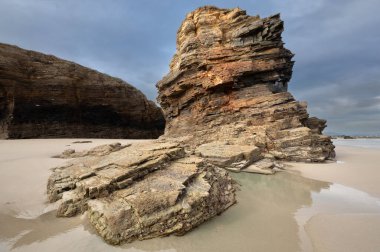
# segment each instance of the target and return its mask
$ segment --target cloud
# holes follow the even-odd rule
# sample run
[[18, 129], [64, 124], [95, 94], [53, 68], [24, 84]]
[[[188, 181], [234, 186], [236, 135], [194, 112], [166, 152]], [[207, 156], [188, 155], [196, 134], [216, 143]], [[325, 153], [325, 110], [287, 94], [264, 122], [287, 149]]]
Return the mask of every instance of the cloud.
[[380, 88], [379, 84], [380, 76], [380, 72], [376, 68], [363, 70], [360, 74], [355, 71], [349, 72], [337, 78], [333, 78], [332, 82], [316, 81], [319, 85], [314, 85], [308, 89], [296, 90], [294, 92], [296, 96], [308, 101], [310, 114], [319, 116], [328, 119], [328, 131], [333, 132], [339, 132], [347, 134], [380, 134], [380, 98], [379, 100]]

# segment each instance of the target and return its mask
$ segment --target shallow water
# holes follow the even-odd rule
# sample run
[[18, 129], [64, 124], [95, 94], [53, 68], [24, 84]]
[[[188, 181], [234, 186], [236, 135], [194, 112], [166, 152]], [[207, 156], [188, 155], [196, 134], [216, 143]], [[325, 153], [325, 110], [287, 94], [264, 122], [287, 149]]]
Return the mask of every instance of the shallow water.
[[[41, 174], [20, 172], [17, 180], [34, 177], [32, 181], [39, 184], [38, 193], [30, 197], [29, 201], [14, 194], [13, 201], [7, 200], [6, 195], [0, 195], [0, 251], [129, 251], [222, 251], [311, 251], [315, 244], [315, 238], [313, 226], [309, 221], [328, 215], [350, 216], [351, 214], [380, 219], [380, 200], [361, 191], [338, 184], [324, 182], [302, 177], [298, 172], [287, 171], [271, 176], [241, 173], [232, 175], [241, 186], [238, 196], [238, 203], [221, 215], [214, 218], [182, 237], [173, 236], [136, 242], [118, 247], [108, 245], [99, 237], [88, 223], [85, 215], [73, 218], [56, 218], [53, 206], [46, 203], [43, 190], [46, 183], [46, 177], [49, 173], [46, 160], [50, 160], [47, 155], [39, 165]], [[0, 161], [0, 179], [17, 173], [12, 170], [17, 168], [18, 159]], [[37, 152], [27, 158], [33, 159], [37, 154], [42, 155], [43, 150], [33, 150]], [[20, 194], [29, 193], [27, 187], [23, 187]], [[23, 148], [34, 148], [21, 141]], [[61, 148], [65, 148], [65, 142], [60, 141]], [[3, 154], [0, 159], [11, 156]], [[49, 155], [53, 150], [49, 148]]]
[[364, 139], [334, 139], [333, 142], [335, 145], [344, 146], [348, 146], [366, 148], [373, 148], [380, 149], [380, 139], [368, 139], [362, 138]]
[[227, 211], [182, 237], [168, 237], [136, 242], [118, 247], [109, 246], [101, 240], [87, 222], [85, 216], [73, 218], [55, 218], [54, 211], [48, 212], [35, 219], [16, 217], [17, 213], [9, 214], [0, 214], [0, 250], [25, 251], [149, 251], [292, 251], [307, 250], [311, 248], [311, 243], [304, 229], [307, 222], [312, 216], [329, 213], [343, 213], [380, 214], [380, 201], [363, 192], [337, 184], [333, 184], [304, 178], [296, 174], [284, 172], [272, 176], [245, 174], [233, 174], [234, 178], [241, 184], [241, 189], [238, 193], [238, 204], [232, 207]]

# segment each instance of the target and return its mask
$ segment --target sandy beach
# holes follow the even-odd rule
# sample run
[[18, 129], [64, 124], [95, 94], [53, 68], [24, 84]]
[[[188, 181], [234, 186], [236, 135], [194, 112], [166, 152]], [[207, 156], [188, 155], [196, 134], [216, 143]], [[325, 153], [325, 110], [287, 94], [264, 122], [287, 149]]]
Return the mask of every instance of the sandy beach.
[[[303, 227], [310, 239], [314, 251], [377, 251], [380, 246], [380, 242], [378, 238], [380, 234], [380, 173], [378, 161], [378, 156], [380, 153], [380, 141], [377, 139], [355, 139], [353, 140], [335, 140], [337, 154], [336, 158], [337, 162], [320, 164], [288, 163], [289, 169], [300, 172], [301, 176], [321, 181], [333, 183], [330, 187], [330, 201], [315, 205], [316, 209], [300, 209], [300, 212], [308, 212], [308, 216], [312, 215]], [[338, 202], [343, 199], [346, 204], [340, 205]], [[345, 210], [345, 206], [351, 206]], [[316, 199], [320, 196], [316, 194]], [[370, 205], [374, 207], [372, 211]], [[367, 209], [364, 213], [362, 209]]]
[[141, 140], [125, 140], [87, 139], [92, 143], [72, 143], [81, 139], [42, 139], [40, 140], [0, 140], [0, 251], [377, 251], [380, 246], [380, 172], [376, 165], [380, 149], [377, 142], [364, 146], [354, 140], [336, 140], [337, 162], [321, 164], [289, 163], [286, 171], [277, 173], [273, 176], [246, 174], [231, 174], [241, 186], [238, 196], [238, 204], [182, 237], [173, 236], [132, 243], [116, 247], [105, 244], [88, 223], [85, 215], [73, 218], [55, 218], [55, 204], [48, 204], [46, 196], [46, 182], [51, 172], [50, 168], [63, 164], [65, 160], [50, 158], [70, 147], [78, 151], [102, 144], [116, 142], [127, 143]]
[[373, 196], [380, 198], [380, 172], [378, 160], [380, 152], [380, 141], [376, 140], [367, 140], [371, 143], [370, 145], [358, 144], [363, 140], [339, 140], [334, 142], [337, 144], [336, 152], [337, 152], [336, 158], [337, 162], [319, 164], [305, 163], [289, 163], [292, 169], [300, 171], [302, 176], [318, 180], [342, 184], [343, 185], [361, 190], [370, 194]]

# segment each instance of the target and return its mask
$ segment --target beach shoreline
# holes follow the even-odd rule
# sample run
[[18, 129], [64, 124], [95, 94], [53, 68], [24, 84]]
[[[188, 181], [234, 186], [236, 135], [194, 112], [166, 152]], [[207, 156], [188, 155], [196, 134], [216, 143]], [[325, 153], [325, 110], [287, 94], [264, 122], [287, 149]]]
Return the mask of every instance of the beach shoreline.
[[[338, 162], [321, 164], [295, 163], [287, 163], [287, 170], [271, 176], [245, 173], [231, 174], [241, 186], [237, 196], [238, 203], [222, 214], [205, 223], [182, 237], [173, 236], [135, 242], [116, 247], [109, 245], [102, 240], [88, 222], [85, 214], [74, 218], [55, 218], [55, 205], [47, 203], [46, 182], [51, 172], [50, 168], [64, 164], [66, 160], [50, 158], [69, 148], [81, 151], [102, 144], [118, 142], [125, 144], [147, 140], [91, 139], [31, 139], [29, 140], [0, 140], [0, 223], [0, 251], [173, 251], [229, 251], [233, 250], [246, 251], [349, 251], [374, 251], [380, 244], [377, 238], [380, 234], [380, 192], [379, 173], [375, 165], [379, 150], [372, 148], [351, 147], [338, 144], [336, 149]], [[75, 141], [85, 141], [80, 144]]]
[[[336, 147], [336, 161], [323, 163], [317, 163], [287, 162], [288, 169], [291, 170], [300, 172], [302, 176], [313, 179], [345, 185], [368, 193], [373, 196], [380, 198], [380, 188], [379, 184], [380, 180], [380, 170], [378, 166], [377, 160], [380, 153], [380, 149], [367, 147], [353, 147], [348, 144], [354, 142], [354, 140], [341, 140]], [[344, 145], [342, 145], [342, 141], [349, 142]]]

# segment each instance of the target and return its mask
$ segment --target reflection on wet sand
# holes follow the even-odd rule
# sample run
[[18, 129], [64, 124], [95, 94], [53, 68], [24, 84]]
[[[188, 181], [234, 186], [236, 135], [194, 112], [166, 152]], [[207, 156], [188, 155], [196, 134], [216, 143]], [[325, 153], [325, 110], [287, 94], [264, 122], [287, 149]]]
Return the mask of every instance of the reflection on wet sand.
[[[298, 225], [294, 215], [299, 208], [312, 205], [311, 193], [316, 192], [329, 187], [329, 183], [309, 179], [293, 174], [285, 172], [272, 176], [245, 174], [233, 174], [234, 178], [241, 184], [241, 189], [238, 193], [238, 204], [222, 214], [182, 237], [173, 236], [126, 244], [120, 247], [113, 247], [106, 244], [97, 237], [93, 229], [84, 221], [84, 228], [77, 227], [81, 222], [81, 218], [56, 218], [52, 212], [42, 215], [36, 219], [22, 219], [9, 216], [1, 215], [1, 222], [6, 224], [8, 228], [0, 230], [0, 237], [9, 243], [12, 250], [22, 246], [26, 246], [33, 243], [43, 243], [47, 238], [58, 239], [65, 241], [69, 240], [72, 235], [85, 237], [93, 241], [86, 243], [88, 250], [104, 251], [112, 248], [117, 250], [132, 251], [158, 251], [162, 250], [179, 251], [230, 251], [234, 250], [247, 251], [254, 249], [258, 251], [300, 251], [300, 244], [298, 233]], [[84, 248], [78, 244], [77, 251]], [[61, 249], [63, 250], [65, 246], [62, 242]], [[56, 246], [54, 250], [61, 250]], [[72, 233], [68, 231], [75, 228]], [[75, 250], [75, 246], [70, 248]]]
[[[318, 174], [315, 178], [335, 182], [328, 183], [302, 177], [299, 172], [287, 171], [271, 176], [248, 174], [231, 174], [241, 185], [241, 189], [238, 193], [238, 203], [227, 211], [182, 237], [168, 237], [136, 242], [118, 247], [110, 246], [99, 237], [88, 223], [86, 216], [75, 218], [55, 218], [54, 205], [46, 204], [46, 180], [50, 173], [49, 168], [55, 166], [58, 161], [49, 157], [62, 151], [74, 140], [70, 139], [53, 140], [32, 140], [0, 141], [0, 251], [75, 251], [121, 251], [125, 252], [146, 251], [221, 251], [310, 251], [377, 251], [380, 246], [380, 208], [378, 174], [376, 163], [378, 156], [377, 149], [345, 148], [337, 146], [338, 157], [344, 164], [299, 164], [303, 176], [308, 168], [309, 173]], [[85, 149], [101, 144], [115, 142], [115, 140], [96, 140], [92, 143], [79, 146]]]
[[0, 213], [0, 221], [1, 225], [0, 230], [0, 239], [9, 241], [10, 248], [13, 249], [23, 246], [27, 246], [36, 242], [42, 242], [49, 238], [57, 236], [70, 230], [80, 225], [82, 221], [80, 218], [60, 219], [56, 218], [56, 211], [51, 211], [46, 213], [39, 216], [38, 218], [32, 219], [17, 218], [9, 214]]
[[[312, 193], [313, 203], [311, 206], [305, 206], [299, 209], [295, 215], [299, 228], [299, 234], [301, 239], [302, 251], [308, 251], [377, 251], [380, 246], [380, 241], [377, 236], [380, 232], [380, 224], [375, 227], [374, 223], [380, 223], [380, 199], [372, 196], [365, 192], [338, 184], [333, 184], [327, 189], [323, 189], [318, 193]], [[320, 250], [320, 245], [328, 242], [329, 244]], [[349, 241], [345, 241], [350, 235], [353, 238]], [[334, 237], [333, 241], [330, 240]]]
[[177, 251], [254, 251], [300, 251], [298, 235], [298, 226], [293, 214], [301, 207], [312, 203], [311, 192], [318, 192], [323, 188], [328, 188], [329, 183], [312, 180], [284, 172], [272, 176], [245, 174], [232, 174], [241, 186], [241, 191], [238, 192], [238, 204], [219, 216], [204, 224], [195, 230], [182, 237], [169, 237], [162, 239], [155, 239], [147, 241], [124, 245], [125, 248], [135, 247], [144, 251], [153, 251], [169, 249], [173, 248]]

